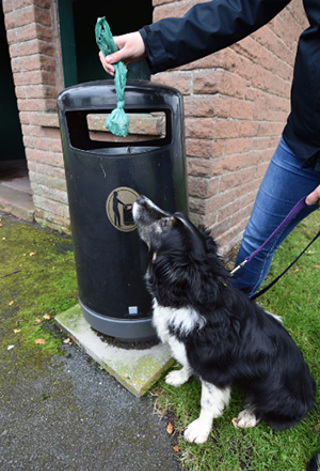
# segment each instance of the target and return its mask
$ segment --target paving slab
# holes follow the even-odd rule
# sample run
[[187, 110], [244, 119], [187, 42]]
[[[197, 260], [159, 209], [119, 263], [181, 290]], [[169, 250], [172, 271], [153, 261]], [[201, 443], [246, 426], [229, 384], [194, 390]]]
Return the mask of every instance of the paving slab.
[[110, 344], [99, 336], [91, 327], [84, 317], [79, 304], [70, 309], [57, 315], [55, 319], [60, 328], [67, 332], [70, 337], [92, 358], [129, 391], [137, 397], [142, 397], [159, 378], [174, 362], [167, 345], [159, 344], [146, 349], [127, 349], [118, 347]]
[[21, 218], [30, 222], [33, 222], [34, 218], [34, 212], [35, 210], [31, 194], [23, 191], [19, 191], [2, 183], [0, 185], [0, 210], [11, 214], [19, 218]]

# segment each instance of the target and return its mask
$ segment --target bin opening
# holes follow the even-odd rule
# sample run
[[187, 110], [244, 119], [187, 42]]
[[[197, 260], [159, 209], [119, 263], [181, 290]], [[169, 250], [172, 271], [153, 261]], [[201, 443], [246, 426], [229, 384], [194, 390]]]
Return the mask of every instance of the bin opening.
[[109, 111], [99, 110], [95, 112], [90, 111], [70, 111], [66, 112], [66, 119], [69, 131], [68, 136], [71, 146], [76, 149], [88, 151], [93, 151], [97, 150], [109, 153], [108, 149], [115, 153], [123, 147], [130, 148], [130, 152], [134, 153], [136, 147], [138, 152], [151, 150], [155, 147], [160, 147], [170, 144], [172, 137], [169, 113], [165, 110], [152, 112], [141, 110], [138, 111], [134, 110], [126, 111], [129, 117], [130, 122], [129, 129], [129, 135], [125, 138], [120, 138], [110, 133], [105, 127], [106, 118], [110, 115]]

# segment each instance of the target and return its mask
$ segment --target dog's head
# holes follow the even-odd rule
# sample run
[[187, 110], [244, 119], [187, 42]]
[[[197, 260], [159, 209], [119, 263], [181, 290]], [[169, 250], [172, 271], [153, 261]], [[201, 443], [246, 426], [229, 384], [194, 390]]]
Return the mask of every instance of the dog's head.
[[152, 295], [164, 304], [174, 307], [183, 306], [203, 297], [208, 297], [210, 291], [214, 295], [214, 290], [209, 285], [227, 276], [222, 263], [217, 254], [217, 246], [207, 231], [202, 231], [196, 228], [185, 215], [178, 213], [172, 214], [161, 209], [145, 196], [139, 196], [133, 206], [133, 218], [138, 230], [140, 238], [146, 243], [150, 256], [150, 262], [146, 277], [147, 287]]

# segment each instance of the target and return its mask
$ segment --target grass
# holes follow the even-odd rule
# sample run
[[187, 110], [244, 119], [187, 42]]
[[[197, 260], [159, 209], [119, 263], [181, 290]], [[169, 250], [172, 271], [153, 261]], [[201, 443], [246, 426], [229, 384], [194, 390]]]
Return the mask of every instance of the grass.
[[[9, 346], [15, 346], [20, 358], [31, 357], [37, 358], [58, 353], [62, 344], [62, 335], [55, 327], [52, 319], [54, 315], [67, 309], [77, 302], [77, 287], [73, 252], [70, 238], [58, 234], [49, 230], [42, 229], [38, 226], [19, 223], [16, 219], [5, 216], [0, 221], [0, 288], [1, 292], [0, 303], [0, 344], [2, 352], [7, 351]], [[37, 344], [35, 339], [42, 339], [45, 343]]]
[[[178, 388], [174, 388], [165, 384], [163, 380], [153, 389], [152, 394], [155, 398], [156, 406], [160, 413], [169, 415], [174, 425], [173, 439], [179, 450], [177, 454], [183, 470], [198, 471], [212, 470], [221, 471], [238, 471], [242, 470], [259, 471], [303, 471], [314, 452], [320, 449], [320, 425], [318, 411], [314, 410], [304, 421], [294, 428], [280, 432], [273, 432], [264, 422], [254, 429], [236, 430], [230, 421], [241, 409], [243, 398], [239, 391], [234, 390], [230, 405], [222, 417], [215, 421], [208, 442], [202, 445], [188, 444], [183, 439], [183, 431], [190, 422], [199, 416], [200, 386], [196, 379], [191, 379], [188, 383]], [[318, 240], [308, 250], [291, 270], [269, 291], [259, 298], [259, 302], [268, 310], [282, 316], [284, 325], [296, 342], [303, 353], [318, 387], [320, 383], [320, 281], [320, 240]], [[285, 269], [292, 260], [296, 257], [319, 230], [320, 211], [310, 216], [296, 228], [276, 254], [266, 284]], [[319, 404], [319, 389], [316, 396]]]

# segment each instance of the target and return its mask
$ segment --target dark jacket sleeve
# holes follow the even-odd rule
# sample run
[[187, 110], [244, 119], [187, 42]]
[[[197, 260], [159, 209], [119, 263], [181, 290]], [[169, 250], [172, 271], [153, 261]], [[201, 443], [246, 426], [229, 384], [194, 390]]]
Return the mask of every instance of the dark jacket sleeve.
[[144, 41], [151, 73], [159, 72], [188, 63], [224, 48], [247, 36], [268, 22], [288, 4], [291, 0], [213, 0], [208, 2], [196, 4], [181, 18], [166, 18], [141, 29], [140, 32]]

